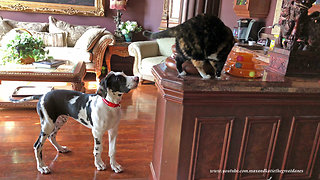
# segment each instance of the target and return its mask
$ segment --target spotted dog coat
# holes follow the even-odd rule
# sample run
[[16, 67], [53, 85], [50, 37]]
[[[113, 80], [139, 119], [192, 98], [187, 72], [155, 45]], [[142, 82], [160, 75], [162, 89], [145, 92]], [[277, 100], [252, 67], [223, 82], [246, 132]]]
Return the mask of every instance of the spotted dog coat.
[[46, 174], [50, 173], [50, 169], [45, 164], [42, 159], [42, 147], [47, 138], [57, 150], [62, 153], [65, 153], [71, 151], [65, 146], [59, 145], [56, 140], [56, 136], [58, 131], [68, 119], [68, 116], [71, 117], [88, 128], [92, 129], [92, 133], [94, 138], [94, 148], [93, 153], [95, 158], [94, 162], [97, 169], [100, 170], [105, 170], [106, 166], [100, 157], [103, 149], [102, 138], [106, 131], [108, 131], [109, 141], [109, 153], [111, 169], [117, 173], [123, 171], [122, 167], [115, 160], [117, 134], [120, 117], [120, 109], [119, 104], [122, 98], [122, 95], [137, 87], [139, 80], [139, 78], [135, 76], [127, 76], [122, 73], [118, 73], [110, 72], [101, 82], [97, 94], [85, 94], [77, 91], [61, 90], [54, 90], [42, 96], [32, 96], [15, 102], [21, 102], [33, 99], [40, 99], [37, 106], [37, 111], [40, 117], [41, 125], [41, 131], [38, 139], [34, 145], [34, 150], [37, 163], [37, 168], [41, 173]]

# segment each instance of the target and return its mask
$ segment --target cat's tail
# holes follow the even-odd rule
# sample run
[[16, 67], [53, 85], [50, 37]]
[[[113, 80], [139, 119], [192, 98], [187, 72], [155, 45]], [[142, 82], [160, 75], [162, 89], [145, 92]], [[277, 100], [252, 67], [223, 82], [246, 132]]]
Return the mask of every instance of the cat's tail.
[[157, 32], [145, 31], [144, 30], [143, 35], [146, 37], [150, 39], [168, 38], [169, 37], [176, 37], [176, 35], [175, 31], [172, 30], [172, 29], [168, 29], [163, 31]]
[[38, 100], [43, 96], [41, 95], [33, 95], [35, 96], [30, 96], [19, 100], [15, 99], [14, 100], [11, 96], [10, 99], [10, 101], [14, 103], [20, 103], [28, 101], [37, 100]]

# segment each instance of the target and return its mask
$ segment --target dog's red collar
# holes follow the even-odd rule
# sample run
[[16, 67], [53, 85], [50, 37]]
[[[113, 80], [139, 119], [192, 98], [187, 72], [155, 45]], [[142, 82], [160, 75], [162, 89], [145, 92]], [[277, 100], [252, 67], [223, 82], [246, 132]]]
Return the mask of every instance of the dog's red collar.
[[108, 101], [104, 98], [102, 98], [103, 102], [109, 106], [110, 107], [117, 108], [115, 107], [120, 107], [120, 103], [118, 104], [113, 103]]

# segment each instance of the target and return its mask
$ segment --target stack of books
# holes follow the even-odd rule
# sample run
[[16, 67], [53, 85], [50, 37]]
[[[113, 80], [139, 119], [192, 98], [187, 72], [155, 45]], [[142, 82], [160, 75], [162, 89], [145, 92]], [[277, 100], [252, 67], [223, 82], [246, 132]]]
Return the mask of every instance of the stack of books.
[[42, 61], [34, 62], [33, 65], [34, 67], [41, 68], [56, 68], [61, 65], [67, 63], [63, 60], [44, 60]]

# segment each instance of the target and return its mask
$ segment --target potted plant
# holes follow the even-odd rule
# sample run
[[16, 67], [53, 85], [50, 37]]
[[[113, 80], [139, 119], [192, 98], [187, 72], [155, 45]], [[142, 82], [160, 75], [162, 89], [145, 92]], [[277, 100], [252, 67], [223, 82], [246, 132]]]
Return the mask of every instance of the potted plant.
[[4, 55], [2, 58], [2, 64], [10, 63], [14, 63], [29, 64], [33, 62], [48, 59], [48, 53], [49, 52], [44, 49], [45, 47], [43, 41], [39, 38], [35, 38], [28, 32], [27, 32], [20, 34], [16, 35], [14, 39], [10, 41], [9, 42], [4, 48]]
[[126, 42], [131, 42], [132, 38], [132, 33], [136, 32], [140, 32], [142, 29], [142, 27], [138, 25], [136, 21], [127, 21], [125, 22], [121, 22], [121, 24], [119, 26], [120, 29], [122, 34], [124, 35]]

